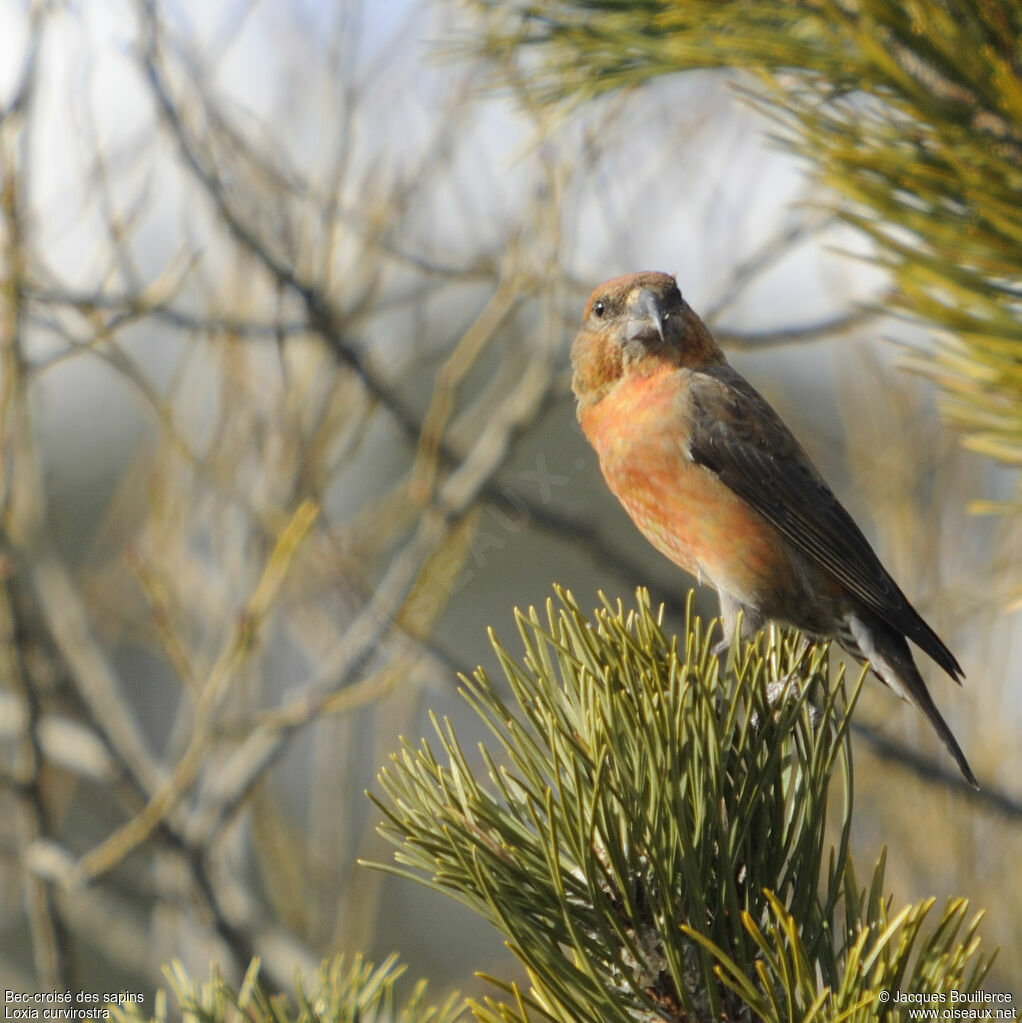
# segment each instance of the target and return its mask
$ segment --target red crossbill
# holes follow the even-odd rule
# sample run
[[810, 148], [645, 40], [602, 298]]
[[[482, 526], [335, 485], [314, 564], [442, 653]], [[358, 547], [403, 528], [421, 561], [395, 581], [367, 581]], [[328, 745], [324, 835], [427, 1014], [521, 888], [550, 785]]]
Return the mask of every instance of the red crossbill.
[[866, 661], [882, 682], [922, 711], [972, 786], [978, 784], [955, 738], [934, 703], [914, 661], [907, 640], [912, 640], [958, 682], [965, 676], [957, 660], [903, 594], [847, 511], [843, 508], [790, 431], [766, 401], [727, 361], [706, 326], [684, 301], [673, 276], [651, 271], [614, 278], [591, 294], [571, 353], [578, 420], [597, 454], [606, 481], [643, 534], [674, 563], [718, 591], [726, 646], [741, 614], [741, 637], [748, 638], [769, 620], [790, 624], [817, 638], [833, 639], [858, 661]]

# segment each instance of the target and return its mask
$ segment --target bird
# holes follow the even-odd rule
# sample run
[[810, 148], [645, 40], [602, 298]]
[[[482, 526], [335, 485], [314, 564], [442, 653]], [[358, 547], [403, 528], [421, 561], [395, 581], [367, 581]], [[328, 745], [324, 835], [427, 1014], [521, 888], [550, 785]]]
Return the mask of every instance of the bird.
[[644, 536], [673, 563], [718, 591], [725, 650], [741, 623], [739, 637], [749, 639], [770, 620], [796, 627], [814, 639], [834, 640], [854, 659], [869, 666], [884, 685], [920, 709], [972, 787], [979, 786], [963, 752], [928, 691], [908, 644], [910, 639], [960, 685], [965, 673], [953, 654], [911, 604], [782, 419], [754, 387], [731, 366], [707, 327], [683, 298], [674, 275], [645, 270], [613, 278], [592, 291], [571, 348], [572, 385], [580, 427], [596, 453], [606, 482]]

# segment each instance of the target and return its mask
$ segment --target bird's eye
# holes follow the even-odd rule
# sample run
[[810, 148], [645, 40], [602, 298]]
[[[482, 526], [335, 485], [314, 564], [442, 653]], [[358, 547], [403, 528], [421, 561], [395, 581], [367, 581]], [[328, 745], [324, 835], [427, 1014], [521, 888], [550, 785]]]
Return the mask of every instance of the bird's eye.
[[593, 313], [597, 318], [601, 318], [604, 315], [606, 308], [604, 301], [598, 299], [593, 306]]

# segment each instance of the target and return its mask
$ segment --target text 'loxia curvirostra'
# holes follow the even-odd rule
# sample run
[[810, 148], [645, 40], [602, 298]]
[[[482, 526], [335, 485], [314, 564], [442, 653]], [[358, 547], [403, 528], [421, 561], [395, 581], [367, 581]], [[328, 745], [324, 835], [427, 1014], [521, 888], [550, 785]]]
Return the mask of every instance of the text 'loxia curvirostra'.
[[718, 590], [726, 642], [731, 638], [741, 611], [743, 639], [752, 635], [768, 620], [791, 624], [814, 637], [833, 639], [860, 662], [868, 660], [874, 673], [897, 694], [920, 708], [972, 786], [978, 785], [960, 747], [934, 703], [915, 664], [906, 639], [911, 639], [959, 683], [965, 674], [952, 654], [909, 602], [791, 433], [764, 398], [730, 366], [706, 326], [684, 301], [673, 276], [653, 271], [618, 277], [598, 287], [589, 298], [580, 329], [572, 345], [573, 386], [580, 425], [597, 454], [606, 481], [643, 534], [674, 563]]

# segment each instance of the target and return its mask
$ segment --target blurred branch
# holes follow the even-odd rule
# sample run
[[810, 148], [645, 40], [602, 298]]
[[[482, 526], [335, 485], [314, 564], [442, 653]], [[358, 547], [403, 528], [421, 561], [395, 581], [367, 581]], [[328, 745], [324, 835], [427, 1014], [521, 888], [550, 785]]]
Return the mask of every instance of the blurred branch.
[[157, 791], [166, 779], [163, 769], [149, 753], [147, 742], [124, 697], [120, 682], [92, 633], [85, 609], [63, 562], [51, 551], [46, 554], [36, 550], [30, 570], [34, 591], [49, 632], [76, 683], [77, 689], [87, 706], [92, 723], [104, 737], [115, 757], [118, 766], [142, 792]]
[[786, 345], [811, 343], [859, 331], [879, 317], [875, 309], [862, 309], [801, 326], [787, 327], [774, 330], [740, 332], [716, 327], [714, 331], [715, 338], [725, 349], [748, 350]]
[[182, 157], [215, 206], [217, 215], [244, 250], [256, 257], [277, 284], [295, 293], [304, 305], [310, 327], [320, 334], [340, 361], [354, 371], [368, 392], [389, 410], [408, 435], [418, 437], [419, 425], [411, 417], [390, 385], [372, 370], [361, 350], [346, 337], [343, 318], [313, 282], [303, 279], [292, 266], [274, 254], [266, 243], [232, 206], [217, 174], [203, 160], [182, 120], [161, 69], [160, 28], [154, 0], [139, 0], [139, 12], [142, 20], [144, 41], [141, 55], [142, 63], [162, 118], [171, 131]]
[[25, 852], [33, 843], [49, 836], [52, 828], [41, 776], [46, 758], [45, 746], [41, 736], [42, 715], [39, 700], [22, 663], [16, 638], [21, 630], [14, 614], [11, 590], [5, 580], [0, 589], [0, 633], [4, 638], [0, 654], [3, 676], [16, 692], [20, 702], [19, 755], [10, 776], [18, 810], [18, 838], [24, 899], [32, 943], [35, 966], [40, 980], [56, 987], [71, 987], [73, 977], [67, 928], [52, 887], [46, 880], [35, 875], [25, 861]]
[[18, 870], [36, 972], [42, 985], [68, 989], [75, 980], [68, 929], [51, 884], [30, 871], [24, 854], [29, 845], [52, 834], [53, 822], [43, 777], [47, 761], [41, 736], [42, 705], [24, 658], [23, 638], [25, 633], [12, 582], [23, 550], [39, 532], [42, 513], [42, 490], [36, 466], [26, 373], [25, 286], [29, 257], [27, 232], [30, 172], [30, 132], [39, 68], [38, 57], [46, 31], [47, 4], [36, 2], [29, 9], [27, 50], [14, 96], [0, 116], [0, 267], [4, 275], [0, 285], [0, 442], [4, 464], [2, 498], [0, 505], [0, 663], [4, 682], [13, 690], [20, 713], [19, 743], [8, 775], [15, 801], [18, 836]]
[[874, 755], [886, 762], [895, 764], [927, 782], [950, 790], [960, 795], [969, 797], [972, 802], [979, 804], [1009, 820], [1022, 822], [1022, 799], [1007, 792], [984, 785], [980, 790], [974, 789], [957, 774], [947, 769], [940, 761], [932, 759], [905, 747], [904, 743], [890, 740], [872, 728], [853, 722], [852, 731], [864, 739]]
[[835, 219], [832, 215], [817, 216], [795, 220], [771, 236], [748, 257], [731, 268], [716, 300], [706, 304], [704, 319], [711, 325], [716, 325], [721, 316], [743, 292], [744, 288], [759, 279], [782, 259], [790, 255], [796, 246], [820, 234], [833, 224]]
[[194, 780], [206, 755], [216, 713], [225, 698], [241, 664], [260, 643], [263, 626], [283, 584], [289, 565], [320, 509], [308, 501], [300, 506], [278, 538], [262, 575], [238, 618], [235, 630], [225, 638], [221, 653], [200, 690], [196, 703], [191, 742], [169, 776], [158, 787], [144, 810], [93, 850], [81, 857], [78, 868], [84, 880], [94, 880], [117, 864], [152, 833], [153, 829], [164, 819]]

